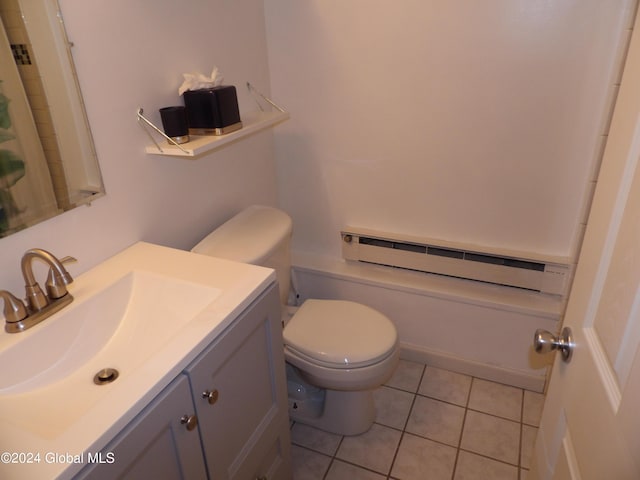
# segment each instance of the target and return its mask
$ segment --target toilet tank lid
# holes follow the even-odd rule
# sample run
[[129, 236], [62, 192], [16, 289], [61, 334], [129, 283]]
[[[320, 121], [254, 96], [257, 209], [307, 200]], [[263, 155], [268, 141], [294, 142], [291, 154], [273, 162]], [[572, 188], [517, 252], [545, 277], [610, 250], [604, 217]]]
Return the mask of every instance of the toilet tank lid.
[[292, 234], [292, 222], [290, 217], [284, 212], [275, 208], [257, 205], [253, 205], [245, 209], [213, 231], [192, 248], [192, 252], [254, 264], [261, 264], [264, 259], [271, 255], [278, 246]]

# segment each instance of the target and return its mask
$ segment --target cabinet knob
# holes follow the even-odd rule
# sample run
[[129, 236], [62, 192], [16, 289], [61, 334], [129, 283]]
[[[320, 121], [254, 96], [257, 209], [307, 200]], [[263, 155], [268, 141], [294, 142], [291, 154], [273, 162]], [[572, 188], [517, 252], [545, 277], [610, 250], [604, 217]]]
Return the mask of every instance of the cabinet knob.
[[198, 421], [197, 420], [197, 416], [195, 415], [188, 415], [186, 414], [181, 417], [180, 422], [181, 424], [186, 425], [186, 430], [190, 431], [194, 430], [197, 426]]
[[211, 391], [207, 390], [202, 393], [202, 398], [207, 400], [210, 405], [212, 405], [216, 403], [219, 397], [219, 393], [217, 389], [215, 389]]

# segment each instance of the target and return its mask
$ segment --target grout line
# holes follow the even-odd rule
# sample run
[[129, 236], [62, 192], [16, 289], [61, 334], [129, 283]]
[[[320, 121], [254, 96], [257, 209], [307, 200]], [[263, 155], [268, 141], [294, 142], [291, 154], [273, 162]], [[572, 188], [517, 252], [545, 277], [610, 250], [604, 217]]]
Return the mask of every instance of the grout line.
[[502, 460], [494, 458], [485, 454], [480, 453], [463, 448], [458, 449], [463, 452], [469, 453], [473, 455], [487, 459], [505, 465], [519, 469], [520, 468], [518, 465]]
[[517, 476], [518, 480], [521, 480], [521, 474], [522, 464], [521, 466], [522, 459], [523, 439], [524, 429], [523, 425], [524, 421], [524, 389], [521, 392], [521, 402], [520, 423], [520, 427], [519, 431], [520, 435], [519, 439], [518, 460], [518, 464], [517, 469], [518, 467]]
[[463, 435], [469, 409], [470, 399], [474, 381], [474, 377], [471, 377], [471, 381], [469, 387], [466, 397], [466, 402], [465, 400], [463, 419], [459, 435], [458, 444], [457, 444], [455, 460], [451, 478], [454, 479], [458, 467], [458, 463], [460, 456], [462, 440]]
[[422, 371], [415, 392], [410, 392], [413, 396], [411, 404], [401, 432], [401, 435], [397, 446], [396, 447], [392, 461], [390, 465], [388, 474], [387, 475], [387, 479], [391, 479], [391, 473], [395, 464], [398, 454], [404, 438], [411, 414], [415, 405], [418, 396], [418, 392], [422, 383], [426, 370], [426, 364], [422, 367]]
[[[343, 435], [342, 435], [335, 449], [335, 450], [331, 456], [331, 459], [323, 476], [323, 480], [326, 479], [331, 469], [332, 465], [333, 465], [337, 458], [337, 454], [344, 440], [345, 436]], [[359, 468], [365, 468], [363, 467], [358, 465]], [[351, 462], [346, 462], [349, 463]]]

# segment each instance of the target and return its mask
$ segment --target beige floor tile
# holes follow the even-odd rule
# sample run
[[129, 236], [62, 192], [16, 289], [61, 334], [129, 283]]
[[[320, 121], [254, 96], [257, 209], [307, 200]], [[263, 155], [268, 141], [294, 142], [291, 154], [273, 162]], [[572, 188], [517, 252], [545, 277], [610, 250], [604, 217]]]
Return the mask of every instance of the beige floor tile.
[[335, 455], [341, 440], [342, 436], [327, 432], [296, 422], [291, 430], [291, 440], [293, 444], [302, 446], [330, 456]]
[[384, 386], [374, 390], [374, 400], [377, 414], [376, 419], [377, 423], [402, 430], [405, 426], [416, 394]]
[[461, 451], [457, 460], [454, 480], [518, 480], [518, 467], [510, 465], [500, 462], [468, 452]]
[[391, 474], [392, 477], [404, 480], [421, 480], [425, 479], [434, 480], [450, 480], [453, 473], [457, 449], [406, 433], [403, 436]]
[[421, 436], [456, 447], [459, 445], [465, 412], [464, 408], [429, 398], [418, 395], [416, 399], [407, 424], [406, 431]]
[[332, 464], [327, 474], [326, 480], [382, 480], [386, 479], [386, 475], [381, 475], [359, 467], [337, 460], [335, 460]]
[[293, 479], [298, 480], [322, 480], [331, 462], [331, 458], [325, 455], [294, 445], [292, 445], [291, 451], [292, 461]]
[[462, 406], [466, 406], [471, 385], [472, 377], [465, 375], [433, 367], [427, 366], [421, 383], [418, 392], [419, 393], [426, 396]]
[[336, 455], [337, 458], [359, 465], [386, 475], [389, 471], [402, 434], [400, 431], [380, 425], [374, 424], [369, 431], [361, 435], [344, 437]]
[[396, 369], [392, 377], [385, 385], [414, 393], [416, 393], [419, 386], [425, 366], [424, 364], [404, 360], [400, 360]]
[[523, 390], [521, 389], [484, 380], [474, 378], [472, 384], [468, 408], [482, 412], [487, 413], [520, 422], [522, 409]]
[[521, 454], [520, 463], [523, 468], [530, 469], [531, 467], [531, 459], [533, 451], [538, 428], [533, 427], [526, 425], [522, 425], [522, 435]]
[[461, 442], [461, 448], [505, 462], [515, 465], [518, 465], [520, 438], [520, 424], [512, 421], [473, 411], [467, 411]]
[[544, 401], [544, 395], [440, 369], [409, 361], [401, 360], [396, 371], [387, 384], [373, 391], [377, 411], [376, 422], [368, 432], [358, 436], [342, 436], [329, 433], [295, 422], [291, 426], [293, 480], [381, 480], [389, 476], [398, 480], [518, 480], [524, 480], [527, 476]]

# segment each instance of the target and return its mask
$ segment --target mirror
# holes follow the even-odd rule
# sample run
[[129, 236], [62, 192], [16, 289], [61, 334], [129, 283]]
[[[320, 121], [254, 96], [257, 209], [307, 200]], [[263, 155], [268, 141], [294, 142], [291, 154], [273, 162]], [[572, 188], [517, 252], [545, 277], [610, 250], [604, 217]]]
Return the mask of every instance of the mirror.
[[89, 203], [105, 192], [70, 50], [71, 45], [67, 38], [57, 0], [0, 0], [0, 148], [0, 237], [6, 236], [83, 204]]

